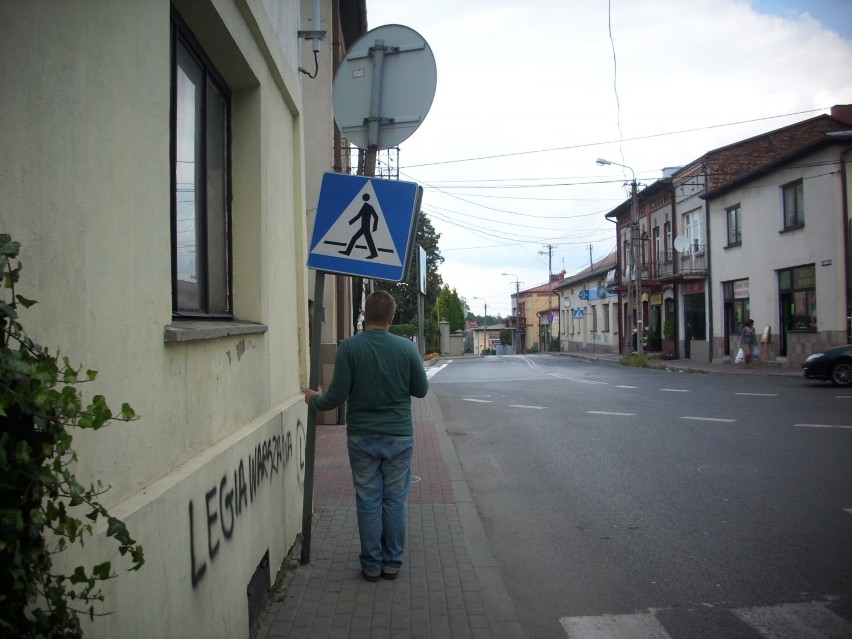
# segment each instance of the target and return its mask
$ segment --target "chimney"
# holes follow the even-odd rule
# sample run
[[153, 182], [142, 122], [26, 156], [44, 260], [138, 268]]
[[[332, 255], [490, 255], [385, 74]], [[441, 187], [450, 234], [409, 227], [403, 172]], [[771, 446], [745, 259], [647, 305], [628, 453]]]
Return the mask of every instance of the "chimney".
[[831, 117], [844, 123], [852, 126], [852, 104], [848, 104], [844, 105], [835, 105], [831, 107], [830, 112]]

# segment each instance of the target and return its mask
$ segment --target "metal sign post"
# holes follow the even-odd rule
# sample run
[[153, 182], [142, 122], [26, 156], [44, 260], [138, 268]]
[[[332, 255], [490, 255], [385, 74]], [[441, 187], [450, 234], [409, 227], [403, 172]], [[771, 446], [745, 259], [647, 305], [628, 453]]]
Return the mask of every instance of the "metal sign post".
[[[404, 280], [410, 260], [423, 190], [416, 184], [413, 191], [403, 182], [374, 179], [377, 149], [392, 148], [409, 137], [421, 124], [431, 106], [436, 87], [435, 59], [428, 44], [416, 31], [400, 25], [387, 25], [365, 33], [350, 48], [335, 74], [332, 99], [335, 122], [348, 140], [367, 153], [364, 176], [325, 174], [323, 181], [307, 266], [316, 270], [310, 353], [309, 388], [318, 388], [325, 277], [327, 272], [394, 281]], [[316, 412], [308, 410], [305, 450], [306, 459], [303, 504], [301, 564], [309, 564], [312, 531], [313, 495], [316, 435]], [[357, 185], [342, 182], [343, 178], [361, 180]], [[385, 222], [380, 234], [379, 219]]]

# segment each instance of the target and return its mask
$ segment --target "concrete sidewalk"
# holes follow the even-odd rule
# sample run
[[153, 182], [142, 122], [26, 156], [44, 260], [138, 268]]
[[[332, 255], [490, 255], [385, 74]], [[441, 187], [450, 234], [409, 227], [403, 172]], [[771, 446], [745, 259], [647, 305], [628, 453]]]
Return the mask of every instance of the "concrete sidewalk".
[[[688, 359], [665, 360], [651, 359], [650, 363], [656, 367], [673, 372], [696, 373], [707, 373], [758, 376], [777, 376], [800, 377], [804, 380], [802, 369], [785, 363], [769, 362], [763, 362], [757, 366], [747, 367], [727, 361], [723, 362], [716, 361], [710, 362]], [[603, 352], [561, 352], [553, 354], [581, 359], [588, 361], [619, 363], [623, 356], [617, 353]]]
[[430, 391], [425, 399], [412, 399], [415, 424], [415, 449], [412, 464], [413, 481], [409, 497], [409, 522], [404, 564], [397, 580], [371, 583], [361, 578], [354, 491], [347, 457], [345, 426], [317, 426], [313, 522], [310, 564], [300, 565], [294, 560], [278, 581], [258, 635], [259, 639], [340, 638], [520, 638], [524, 636], [486, 537], [471, 494], [446, 431], [438, 402]]

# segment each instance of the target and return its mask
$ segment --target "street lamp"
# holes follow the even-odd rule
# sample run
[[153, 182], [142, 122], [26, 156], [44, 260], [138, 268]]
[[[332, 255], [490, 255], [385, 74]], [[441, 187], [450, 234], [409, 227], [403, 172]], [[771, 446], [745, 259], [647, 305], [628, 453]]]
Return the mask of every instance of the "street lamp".
[[[634, 171], [631, 167], [604, 159], [599, 158], [595, 161], [599, 165], [616, 165], [631, 171], [631, 202], [629, 232], [630, 239], [629, 244], [630, 276], [628, 284], [628, 312], [631, 328], [637, 330], [637, 351], [641, 356], [644, 352], [643, 321], [641, 294], [641, 273], [637, 263], [637, 250], [639, 239], [637, 184]], [[636, 309], [636, 327], [633, 323], [633, 309], [635, 303]]]

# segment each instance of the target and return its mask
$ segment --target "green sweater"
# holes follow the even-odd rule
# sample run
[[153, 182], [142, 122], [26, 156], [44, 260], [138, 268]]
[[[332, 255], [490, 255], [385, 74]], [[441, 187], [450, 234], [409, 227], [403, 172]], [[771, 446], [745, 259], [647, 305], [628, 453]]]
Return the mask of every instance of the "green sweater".
[[310, 406], [319, 411], [330, 410], [347, 401], [346, 419], [348, 435], [383, 434], [398, 436], [413, 435], [413, 427], [410, 396], [425, 397], [428, 391], [428, 382], [418, 350], [411, 341], [383, 330], [366, 330], [343, 341], [338, 348], [332, 380], [327, 392], [311, 399]]

